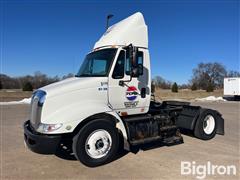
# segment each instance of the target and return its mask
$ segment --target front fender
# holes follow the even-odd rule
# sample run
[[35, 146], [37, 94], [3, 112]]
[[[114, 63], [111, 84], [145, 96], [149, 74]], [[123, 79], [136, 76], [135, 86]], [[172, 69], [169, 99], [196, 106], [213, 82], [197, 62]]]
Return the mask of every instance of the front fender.
[[98, 103], [86, 103], [85, 101], [85, 104], [79, 103], [74, 103], [67, 106], [65, 106], [51, 113], [43, 114], [44, 116], [41, 117], [41, 121], [42, 123], [51, 124], [56, 124], [60, 123], [63, 124], [61, 128], [55, 131], [51, 132], [49, 132], [49, 134], [53, 134], [68, 133], [73, 132], [73, 131], [79, 123], [80, 123], [85, 119], [95, 114], [107, 112], [111, 112], [112, 110], [106, 104]]
[[[73, 132], [76, 127], [84, 120], [91, 116], [96, 115], [94, 114], [106, 113], [114, 117], [119, 121], [116, 125], [117, 128], [121, 131], [124, 138], [125, 139], [127, 139], [127, 133], [123, 122], [119, 115], [108, 106], [106, 104], [100, 103], [84, 103], [86, 104], [79, 103], [75, 103], [73, 104], [68, 105], [70, 106], [65, 106], [50, 114], [44, 117], [42, 117], [42, 123], [50, 124], [54, 124], [61, 123], [64, 125], [61, 128], [53, 132], [49, 132], [49, 134], [54, 134], [69, 133]], [[71, 126], [71, 129], [69, 129], [69, 126]]]

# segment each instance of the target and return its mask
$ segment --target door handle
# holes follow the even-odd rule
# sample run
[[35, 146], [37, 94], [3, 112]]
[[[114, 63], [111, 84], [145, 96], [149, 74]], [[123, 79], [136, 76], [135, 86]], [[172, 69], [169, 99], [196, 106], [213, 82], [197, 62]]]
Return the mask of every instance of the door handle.
[[119, 86], [123, 86], [122, 87], [124, 86], [124, 81], [122, 80], [119, 81]]

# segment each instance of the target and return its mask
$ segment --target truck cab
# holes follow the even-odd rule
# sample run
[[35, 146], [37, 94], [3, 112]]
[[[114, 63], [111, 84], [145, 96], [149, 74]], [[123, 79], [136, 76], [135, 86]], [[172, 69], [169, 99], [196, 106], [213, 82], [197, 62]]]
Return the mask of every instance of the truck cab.
[[110, 162], [116, 155], [121, 147], [131, 151], [131, 147], [155, 141], [159, 141], [169, 144], [183, 142], [181, 134], [181, 128], [191, 130], [196, 137], [206, 140], [211, 139], [217, 134], [224, 134], [224, 122], [220, 114], [216, 111], [193, 106], [185, 102], [174, 102], [170, 101], [162, 102], [151, 101], [151, 78], [150, 59], [148, 47], [148, 35], [147, 28], [142, 14], [138, 12], [127, 18], [108, 28], [101, 38], [96, 42], [93, 49], [85, 58], [76, 76], [41, 88], [35, 91], [32, 96], [30, 119], [24, 123], [24, 135], [27, 146], [34, 152], [44, 154], [54, 154], [57, 150], [63, 141], [68, 141], [76, 158], [86, 165], [91, 167], [101, 165]]

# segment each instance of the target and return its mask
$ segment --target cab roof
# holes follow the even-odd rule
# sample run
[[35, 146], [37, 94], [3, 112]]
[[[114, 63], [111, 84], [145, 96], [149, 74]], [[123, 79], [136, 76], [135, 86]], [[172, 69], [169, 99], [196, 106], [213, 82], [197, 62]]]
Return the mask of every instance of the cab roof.
[[140, 47], [148, 48], [148, 33], [147, 26], [145, 23], [142, 13], [138, 12], [109, 27], [105, 33], [102, 36], [94, 45], [94, 49], [106, 46], [126, 46], [130, 44]]

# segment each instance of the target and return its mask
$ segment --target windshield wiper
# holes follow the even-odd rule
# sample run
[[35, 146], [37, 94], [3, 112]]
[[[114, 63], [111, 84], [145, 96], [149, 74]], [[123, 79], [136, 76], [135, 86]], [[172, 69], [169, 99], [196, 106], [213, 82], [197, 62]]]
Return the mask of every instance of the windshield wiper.
[[82, 73], [84, 74], [76, 75], [76, 77], [88, 77], [92, 76], [92, 74]]

